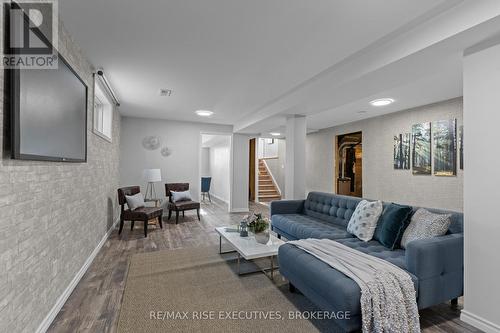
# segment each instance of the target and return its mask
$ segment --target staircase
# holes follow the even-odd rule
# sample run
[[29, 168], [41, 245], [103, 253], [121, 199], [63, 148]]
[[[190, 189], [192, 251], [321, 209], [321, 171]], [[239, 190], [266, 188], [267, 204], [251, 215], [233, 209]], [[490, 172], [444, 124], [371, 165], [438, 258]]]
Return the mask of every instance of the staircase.
[[281, 199], [281, 196], [275, 184], [274, 183], [272, 178], [263, 159], [259, 159], [258, 174], [258, 191], [259, 189], [258, 198], [258, 202], [268, 202]]

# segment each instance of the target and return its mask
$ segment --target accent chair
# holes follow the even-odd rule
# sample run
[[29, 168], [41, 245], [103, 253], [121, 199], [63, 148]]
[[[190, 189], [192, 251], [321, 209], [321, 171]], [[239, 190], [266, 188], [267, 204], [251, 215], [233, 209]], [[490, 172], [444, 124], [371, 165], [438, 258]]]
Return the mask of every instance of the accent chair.
[[185, 215], [185, 211], [190, 210], [197, 210], [197, 216], [200, 221], [200, 203], [192, 200], [185, 200], [181, 201], [173, 202], [171, 191], [179, 192], [188, 191], [189, 189], [189, 183], [167, 183], [165, 185], [166, 195], [169, 199], [168, 206], [168, 219], [170, 220], [173, 210], [176, 214], [176, 224], [178, 224], [179, 216], [179, 212], [182, 212], [183, 218]]
[[119, 234], [121, 234], [123, 227], [125, 221], [131, 221], [131, 230], [133, 230], [135, 221], [142, 221], [144, 224], [144, 236], [147, 237], [148, 221], [157, 218], [161, 229], [162, 227], [162, 221], [163, 209], [155, 207], [141, 207], [134, 210], [128, 209], [130, 208], [125, 209], [126, 200], [125, 196], [129, 196], [134, 195], [140, 193], [140, 186], [131, 186], [131, 187], [118, 188], [118, 198], [121, 208], [120, 221]]

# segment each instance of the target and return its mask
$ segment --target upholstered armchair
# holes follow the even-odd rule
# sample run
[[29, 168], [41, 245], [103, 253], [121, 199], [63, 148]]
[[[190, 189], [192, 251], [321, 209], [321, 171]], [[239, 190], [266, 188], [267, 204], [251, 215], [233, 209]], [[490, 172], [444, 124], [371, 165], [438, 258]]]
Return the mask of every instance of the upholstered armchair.
[[185, 200], [181, 201], [173, 202], [171, 191], [178, 192], [183, 192], [189, 190], [189, 183], [169, 183], [165, 184], [166, 195], [169, 199], [168, 206], [168, 219], [170, 220], [173, 210], [176, 214], [176, 224], [178, 224], [179, 216], [179, 212], [182, 212], [184, 218], [185, 210], [197, 210], [197, 216], [200, 221], [200, 203], [195, 201], [189, 200]]
[[142, 221], [144, 224], [144, 234], [146, 238], [147, 236], [148, 221], [157, 218], [161, 229], [162, 227], [162, 221], [163, 209], [155, 207], [141, 207], [134, 210], [125, 209], [126, 199], [125, 195], [129, 196], [134, 195], [140, 192], [140, 186], [131, 186], [131, 187], [118, 188], [118, 198], [121, 209], [120, 219], [119, 234], [121, 234], [123, 227], [125, 221], [131, 221], [131, 230], [133, 230], [135, 221]]

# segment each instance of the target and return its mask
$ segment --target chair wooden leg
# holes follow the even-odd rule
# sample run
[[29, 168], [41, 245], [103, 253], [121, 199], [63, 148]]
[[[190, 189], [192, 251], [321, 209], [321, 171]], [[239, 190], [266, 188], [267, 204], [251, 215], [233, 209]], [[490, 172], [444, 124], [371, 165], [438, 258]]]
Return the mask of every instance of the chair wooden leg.
[[148, 219], [144, 220], [144, 236], [147, 237], [147, 236], [148, 220], [146, 220]]
[[131, 221], [131, 230], [130, 228], [131, 232], [134, 228], [134, 225], [135, 221]]
[[162, 221], [162, 216], [161, 214], [158, 218], [161, 230], [163, 228]]
[[168, 213], [168, 220], [170, 220], [172, 214], [172, 210], [169, 210]]
[[182, 214], [184, 218], [185, 216], [185, 211], [182, 211]]
[[211, 202], [211, 197], [209, 192], [207, 192], [209, 200], [210, 204]]
[[176, 211], [176, 224], [178, 224], [179, 216], [179, 211]]
[[201, 221], [200, 218], [200, 209], [199, 208], [195, 211], [197, 211], [197, 216], [199, 221]]
[[119, 234], [121, 234], [123, 227], [124, 223], [124, 219], [121, 217], [120, 218], [120, 223], [119, 230]]

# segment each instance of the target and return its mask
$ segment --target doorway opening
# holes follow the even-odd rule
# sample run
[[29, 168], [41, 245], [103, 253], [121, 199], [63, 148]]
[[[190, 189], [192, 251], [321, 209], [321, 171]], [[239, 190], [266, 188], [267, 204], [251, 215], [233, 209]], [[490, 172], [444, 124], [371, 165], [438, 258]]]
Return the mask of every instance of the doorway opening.
[[256, 195], [257, 188], [256, 187], [256, 138], [253, 138], [249, 140], [249, 185], [248, 200], [252, 202], [255, 202], [257, 198]]
[[362, 132], [356, 132], [336, 136], [335, 151], [335, 184], [336, 194], [345, 195], [358, 197], [362, 197], [363, 193], [362, 184], [362, 158], [363, 154], [362, 145]]
[[249, 141], [249, 201], [257, 202], [268, 205], [272, 201], [281, 199], [284, 187], [285, 169], [285, 140], [276, 138], [254, 138]]
[[206, 204], [221, 203], [227, 204], [229, 210], [230, 192], [230, 172], [231, 150], [231, 136], [227, 134], [205, 134], [201, 133], [201, 140], [200, 176], [201, 186], [201, 201]]

